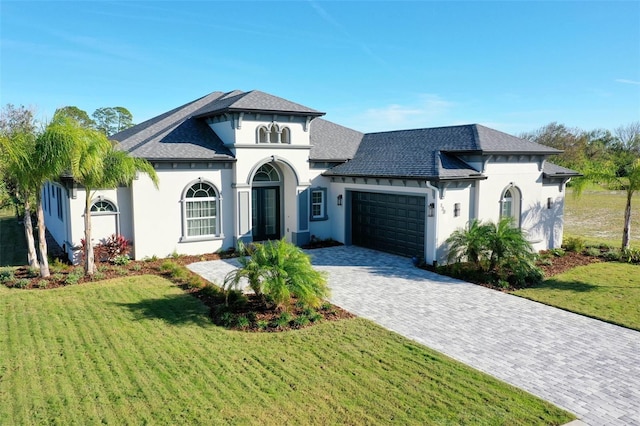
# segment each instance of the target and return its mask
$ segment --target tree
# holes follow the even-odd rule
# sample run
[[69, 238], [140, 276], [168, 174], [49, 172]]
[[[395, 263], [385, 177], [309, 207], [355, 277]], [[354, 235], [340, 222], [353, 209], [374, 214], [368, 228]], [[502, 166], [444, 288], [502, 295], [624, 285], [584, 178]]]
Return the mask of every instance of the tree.
[[33, 110], [23, 106], [17, 107], [8, 103], [2, 110], [0, 114], [0, 166], [5, 184], [12, 192], [12, 197], [16, 203], [22, 203], [24, 213], [23, 221], [27, 246], [27, 254], [29, 267], [35, 269], [39, 267], [33, 233], [33, 226], [31, 218], [31, 209], [35, 194], [33, 190], [32, 174], [29, 165], [36, 155], [35, 145], [36, 139], [36, 127]]
[[95, 127], [107, 136], [111, 136], [114, 134], [133, 126], [133, 118], [131, 113], [124, 107], [104, 107], [102, 108], [98, 108], [92, 115], [95, 121]]
[[487, 256], [487, 246], [489, 237], [488, 233], [489, 229], [481, 223], [478, 219], [474, 219], [469, 223], [467, 228], [455, 230], [446, 241], [449, 245], [448, 261], [461, 261], [463, 258], [470, 262], [478, 269], [482, 269], [481, 260]]
[[70, 120], [65, 120], [59, 134], [60, 138], [65, 141], [59, 145], [64, 146], [64, 155], [68, 162], [68, 167], [75, 181], [84, 186], [85, 192], [84, 224], [85, 230], [85, 274], [92, 275], [95, 271], [95, 264], [93, 247], [91, 243], [91, 216], [90, 211], [91, 203], [95, 190], [99, 189], [114, 188], [121, 184], [130, 186], [139, 171], [149, 175], [157, 189], [158, 186], [158, 178], [152, 165], [145, 160], [140, 158], [130, 157], [125, 151], [117, 150], [103, 133], [97, 130], [85, 128]]
[[237, 286], [244, 277], [248, 280], [250, 286], [256, 295], [268, 298], [280, 308], [288, 306], [292, 296], [296, 297], [297, 301], [307, 306], [318, 307], [323, 299], [329, 295], [326, 278], [322, 273], [313, 269], [310, 259], [300, 248], [283, 240], [276, 240], [260, 244], [254, 244], [247, 249], [251, 256], [239, 258], [241, 267], [229, 273], [225, 278], [225, 285], [227, 289]]
[[64, 106], [66, 107], [59, 108], [55, 111], [53, 121], [59, 120], [63, 117], [67, 117], [72, 119], [76, 121], [81, 127], [90, 128], [94, 128], [96, 124], [89, 116], [84, 110], [82, 110], [75, 106]]

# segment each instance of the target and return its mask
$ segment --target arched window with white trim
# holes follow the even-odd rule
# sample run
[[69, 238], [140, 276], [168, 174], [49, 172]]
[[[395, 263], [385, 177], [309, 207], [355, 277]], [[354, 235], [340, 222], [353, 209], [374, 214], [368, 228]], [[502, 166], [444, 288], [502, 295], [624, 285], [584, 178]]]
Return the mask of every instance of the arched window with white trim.
[[220, 199], [219, 194], [214, 185], [204, 181], [199, 181], [192, 184], [184, 191], [182, 203], [183, 205], [183, 238], [192, 238], [215, 237], [220, 236], [220, 224], [219, 205]]
[[518, 227], [520, 226], [521, 198], [521, 194], [518, 188], [512, 185], [511, 185], [503, 191], [500, 203], [500, 218], [509, 217], [513, 220], [513, 226]]

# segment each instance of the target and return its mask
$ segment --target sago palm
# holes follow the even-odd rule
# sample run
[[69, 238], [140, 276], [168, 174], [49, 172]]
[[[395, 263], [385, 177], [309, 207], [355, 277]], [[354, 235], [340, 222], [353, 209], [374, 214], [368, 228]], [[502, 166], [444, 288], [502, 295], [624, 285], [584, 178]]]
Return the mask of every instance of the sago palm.
[[469, 223], [467, 228], [455, 230], [446, 241], [449, 246], [448, 261], [460, 261], [464, 259], [473, 264], [477, 269], [481, 269], [482, 265], [482, 261], [488, 254], [487, 248], [489, 237], [490, 227], [475, 219]]

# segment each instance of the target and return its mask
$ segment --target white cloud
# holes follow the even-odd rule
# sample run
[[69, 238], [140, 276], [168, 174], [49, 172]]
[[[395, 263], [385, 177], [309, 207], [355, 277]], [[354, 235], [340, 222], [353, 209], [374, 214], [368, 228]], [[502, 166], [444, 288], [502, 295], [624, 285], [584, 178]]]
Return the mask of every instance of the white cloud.
[[627, 79], [616, 79], [615, 81], [619, 83], [636, 85], [640, 85], [640, 81], [631, 80]]
[[424, 94], [419, 96], [413, 103], [404, 105], [398, 104], [392, 104], [376, 108], [370, 108], [360, 115], [355, 117], [351, 120], [355, 128], [365, 131], [380, 131], [398, 129], [429, 127], [440, 125], [447, 122], [447, 117], [456, 103], [446, 100], [435, 94]]

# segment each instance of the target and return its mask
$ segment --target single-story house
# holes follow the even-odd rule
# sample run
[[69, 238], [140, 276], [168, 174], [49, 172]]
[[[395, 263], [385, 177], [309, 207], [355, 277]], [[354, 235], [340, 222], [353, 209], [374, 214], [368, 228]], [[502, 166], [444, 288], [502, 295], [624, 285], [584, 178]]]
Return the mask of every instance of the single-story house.
[[[547, 161], [560, 151], [476, 124], [374, 133], [362, 133], [322, 119], [324, 113], [260, 91], [213, 92], [112, 136], [128, 154], [151, 161], [159, 177], [159, 190], [144, 173], [129, 186], [95, 191], [91, 208], [94, 244], [116, 232], [133, 242], [132, 258], [215, 252], [235, 246], [239, 243], [283, 238], [301, 246], [312, 238], [329, 239], [412, 257], [417, 256], [430, 263], [446, 260], [446, 238], [474, 218], [493, 222], [506, 215], [514, 218], [537, 250], [559, 247], [562, 241], [565, 185], [577, 173]], [[77, 260], [77, 248], [83, 235], [83, 188], [71, 179], [48, 183], [43, 190], [47, 228], [72, 260]]]

